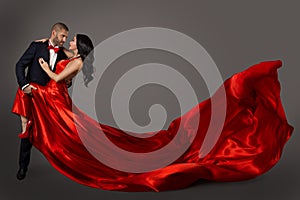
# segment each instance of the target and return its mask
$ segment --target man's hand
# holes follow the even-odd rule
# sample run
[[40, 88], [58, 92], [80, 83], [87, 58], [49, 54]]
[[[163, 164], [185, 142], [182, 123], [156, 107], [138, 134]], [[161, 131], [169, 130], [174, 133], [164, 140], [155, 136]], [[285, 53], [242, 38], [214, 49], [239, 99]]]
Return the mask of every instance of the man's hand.
[[25, 88], [24, 88], [23, 92], [27, 94], [31, 94], [33, 88], [33, 90], [34, 90], [38, 89], [37, 88], [31, 85], [29, 85]]

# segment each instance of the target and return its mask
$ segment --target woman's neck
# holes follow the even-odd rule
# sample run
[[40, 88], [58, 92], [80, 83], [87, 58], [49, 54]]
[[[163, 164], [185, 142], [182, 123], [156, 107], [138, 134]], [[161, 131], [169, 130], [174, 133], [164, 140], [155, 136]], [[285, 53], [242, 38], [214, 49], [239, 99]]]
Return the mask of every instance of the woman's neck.
[[74, 59], [80, 57], [80, 54], [74, 54], [73, 56], [68, 59]]

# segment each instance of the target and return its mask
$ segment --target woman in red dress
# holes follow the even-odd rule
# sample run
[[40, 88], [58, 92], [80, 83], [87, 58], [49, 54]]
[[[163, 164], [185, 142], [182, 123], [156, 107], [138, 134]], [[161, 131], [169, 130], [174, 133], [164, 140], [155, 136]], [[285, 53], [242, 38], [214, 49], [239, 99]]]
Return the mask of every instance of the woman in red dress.
[[[167, 130], [162, 130], [155, 134], [145, 133], [152, 137], [135, 137], [125, 133], [121, 130], [95, 121], [73, 104], [64, 81], [74, 77], [81, 69], [84, 76], [84, 82], [86, 86], [93, 78], [93, 57], [92, 53], [93, 45], [90, 39], [86, 35], [77, 34], [70, 43], [70, 50], [74, 51], [74, 57], [59, 62], [55, 73], [50, 70], [47, 63], [41, 58], [39, 61], [41, 66], [51, 79], [47, 86], [34, 85], [37, 89], [32, 92], [32, 105], [31, 110], [33, 121], [31, 132], [29, 136], [33, 145], [40, 150], [52, 165], [59, 171], [73, 180], [85, 185], [106, 190], [133, 191], [159, 191], [177, 189], [188, 186], [200, 179], [216, 181], [238, 181], [253, 178], [264, 173], [273, 167], [279, 160], [285, 144], [290, 137], [294, 128], [288, 124], [280, 99], [280, 86], [277, 75], [277, 69], [282, 65], [281, 61], [275, 61], [263, 62], [253, 66], [242, 72], [236, 74], [224, 82], [227, 99], [226, 103], [227, 109], [225, 122], [219, 138], [212, 150], [202, 158], [199, 152], [207, 131], [211, 114], [211, 101], [208, 99], [200, 103], [183, 115], [172, 121]], [[191, 145], [180, 157], [166, 166], [143, 172], [133, 172], [117, 169], [109, 165], [104, 161], [108, 161], [121, 168], [124, 164], [123, 157], [112, 157], [115, 149], [108, 145], [106, 138], [116, 146], [124, 150], [124, 158], [129, 151], [135, 155], [142, 154], [145, 163], [149, 161], [148, 153], [159, 150], [172, 141], [172, 140], [180, 130], [181, 135], [178, 143], [173, 144], [174, 151], [189, 141]], [[126, 158], [132, 166], [140, 165], [133, 156]], [[184, 124], [183, 129], [177, 130], [180, 123]], [[194, 118], [201, 114], [201, 120], [197, 121]], [[92, 149], [87, 148], [85, 144], [92, 144]], [[191, 134], [195, 134], [191, 142]]]

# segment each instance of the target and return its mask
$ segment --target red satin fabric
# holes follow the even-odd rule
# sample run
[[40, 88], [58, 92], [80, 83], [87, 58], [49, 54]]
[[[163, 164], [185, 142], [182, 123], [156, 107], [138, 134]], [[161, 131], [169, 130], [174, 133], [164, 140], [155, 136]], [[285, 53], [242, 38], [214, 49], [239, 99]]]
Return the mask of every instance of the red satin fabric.
[[[257, 64], [242, 72], [236, 74], [224, 82], [227, 99], [227, 109], [225, 123], [220, 137], [212, 150], [203, 158], [199, 158], [199, 150], [201, 146], [210, 122], [211, 110], [211, 103], [210, 99], [205, 100], [180, 117], [172, 121], [168, 129], [159, 131], [156, 135], [146, 138], [138, 138], [126, 134], [121, 130], [104, 124], [100, 124], [89, 117], [79, 109], [73, 106], [66, 87], [63, 82], [56, 83], [51, 80], [47, 86], [40, 86], [33, 83], [38, 89], [34, 91], [32, 97], [27, 96], [19, 90], [17, 94], [13, 109], [14, 113], [28, 116], [34, 119], [33, 128], [30, 139], [34, 146], [41, 151], [48, 160], [55, 168], [66, 176], [79, 183], [89, 186], [108, 190], [131, 191], [158, 191], [178, 189], [186, 187], [200, 179], [216, 181], [239, 181], [253, 178], [266, 172], [278, 162], [285, 144], [292, 134], [293, 127], [288, 124], [280, 99], [280, 86], [277, 75], [277, 69], [282, 65], [281, 61], [271, 61]], [[85, 147], [78, 134], [78, 129], [88, 142], [95, 144], [99, 152], [105, 152], [110, 151], [106, 143], [102, 141], [97, 135], [104, 134], [111, 142], [127, 151], [140, 153], [153, 151], [162, 148], [174, 138], [180, 122], [189, 129], [183, 129], [184, 135], [181, 139], [183, 143], [190, 139], [190, 131], [199, 125], [195, 138], [187, 151], [171, 164], [153, 171], [141, 173], [133, 173], [120, 171], [105, 165], [92, 156]], [[69, 61], [65, 59], [57, 64], [57, 74], [61, 71]], [[201, 118], [199, 122], [192, 121], [197, 114], [200, 112]], [[30, 110], [25, 106], [31, 104]]]

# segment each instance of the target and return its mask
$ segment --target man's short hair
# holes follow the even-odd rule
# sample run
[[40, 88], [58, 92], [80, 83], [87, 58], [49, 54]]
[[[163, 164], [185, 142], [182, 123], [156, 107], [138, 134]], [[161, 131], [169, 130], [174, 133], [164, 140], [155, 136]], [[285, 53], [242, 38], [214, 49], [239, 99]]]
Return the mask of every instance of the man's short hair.
[[61, 22], [57, 22], [59, 23], [56, 23], [52, 26], [51, 31], [55, 30], [56, 31], [61, 31], [63, 29], [67, 31], [69, 31], [68, 27], [63, 23]]

